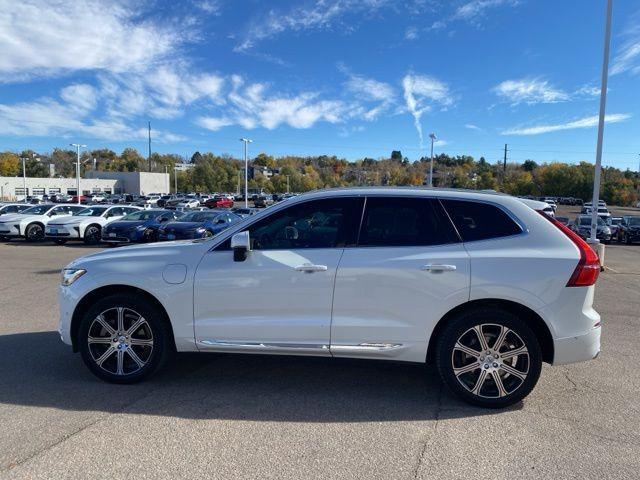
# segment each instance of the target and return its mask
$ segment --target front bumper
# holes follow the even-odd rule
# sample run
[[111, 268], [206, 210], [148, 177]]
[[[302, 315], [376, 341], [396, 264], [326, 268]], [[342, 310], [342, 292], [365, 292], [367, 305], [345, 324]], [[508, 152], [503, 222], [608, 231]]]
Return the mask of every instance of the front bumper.
[[78, 239], [80, 238], [79, 227], [75, 227], [63, 225], [57, 225], [47, 225], [45, 229], [45, 236], [48, 238], [59, 238], [68, 239], [73, 238]]
[[591, 360], [597, 357], [600, 352], [601, 326], [593, 327], [589, 332], [582, 335], [555, 339], [554, 342], [555, 353], [553, 365], [561, 365]]
[[0, 224], [0, 236], [9, 237], [16, 237], [21, 236], [20, 229], [16, 225], [8, 223], [4, 223], [6, 224]]

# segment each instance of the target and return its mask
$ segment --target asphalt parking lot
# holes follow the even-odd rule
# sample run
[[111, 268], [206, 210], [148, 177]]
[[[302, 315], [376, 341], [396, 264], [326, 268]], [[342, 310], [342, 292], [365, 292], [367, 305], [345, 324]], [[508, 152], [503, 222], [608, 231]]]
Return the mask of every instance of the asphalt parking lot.
[[640, 293], [640, 245], [612, 245], [607, 248], [607, 268], [596, 287], [596, 307], [604, 319], [602, 356], [592, 362], [562, 367], [545, 367], [537, 388], [523, 403], [503, 411], [487, 411], [462, 404], [443, 388], [433, 367], [341, 360], [225, 355], [180, 355], [172, 366], [142, 385], [116, 386], [99, 382], [58, 338], [56, 293], [60, 269], [72, 259], [100, 249], [71, 244], [63, 247], [14, 241], [0, 244], [0, 474], [4, 478], [367, 478], [403, 479], [424, 478], [638, 478], [640, 467]]

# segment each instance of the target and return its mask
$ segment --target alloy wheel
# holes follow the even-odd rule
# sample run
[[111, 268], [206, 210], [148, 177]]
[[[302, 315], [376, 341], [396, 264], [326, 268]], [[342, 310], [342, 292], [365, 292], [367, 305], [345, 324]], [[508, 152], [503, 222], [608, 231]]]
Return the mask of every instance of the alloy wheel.
[[145, 318], [133, 309], [122, 307], [113, 307], [102, 312], [96, 316], [89, 327], [87, 340], [89, 352], [93, 360], [98, 367], [108, 373], [119, 376], [131, 375], [138, 372], [146, 366], [151, 358], [153, 350], [153, 335], [151, 327]]
[[529, 372], [530, 360], [528, 349], [521, 337], [513, 330], [503, 325], [487, 323], [477, 325], [467, 330], [457, 339], [451, 355], [451, 363], [455, 377], [464, 388], [473, 394], [485, 398], [496, 398], [505, 397], [513, 393], [523, 385]]

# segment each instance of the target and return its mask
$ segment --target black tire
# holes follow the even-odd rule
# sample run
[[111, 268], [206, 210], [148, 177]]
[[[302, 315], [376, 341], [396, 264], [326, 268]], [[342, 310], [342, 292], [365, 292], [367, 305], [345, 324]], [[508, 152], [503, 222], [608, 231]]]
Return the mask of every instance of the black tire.
[[142, 242], [145, 243], [149, 243], [156, 242], [157, 240], [157, 236], [156, 232], [152, 229], [148, 229], [144, 231], [142, 238]]
[[[84, 363], [95, 376], [110, 383], [128, 384], [142, 381], [166, 364], [175, 351], [171, 333], [163, 313], [149, 301], [136, 295], [125, 293], [110, 295], [97, 301], [82, 315], [77, 341]], [[121, 345], [125, 348], [120, 355], [118, 347], [121, 343], [119, 339], [125, 335], [123, 331], [117, 332], [118, 308], [123, 308], [123, 322], [124, 330], [131, 327], [141, 315], [146, 324], [126, 337], [132, 340], [152, 341], [152, 345]], [[111, 334], [96, 320], [99, 314], [115, 333]], [[88, 340], [91, 333], [92, 338], [100, 338], [109, 342], [90, 345]], [[133, 351], [144, 364], [141, 368], [128, 351], [128, 349]], [[97, 361], [110, 348], [114, 348], [100, 366]], [[118, 358], [122, 354], [122, 374], [118, 373]]]
[[214, 236], [214, 234], [213, 232], [209, 230], [205, 230], [205, 231], [202, 236], [202, 238], [210, 238]]
[[625, 238], [625, 242], [627, 245], [631, 245], [633, 243], [631, 239], [628, 235], [625, 235], [624, 240]]
[[67, 242], [67, 240], [65, 239], [54, 239], [53, 242], [57, 245], [65, 245]]
[[88, 245], [94, 245], [98, 244], [101, 240], [101, 226], [93, 224], [88, 226], [85, 230], [84, 235], [84, 243]]
[[[501, 309], [488, 307], [461, 313], [450, 320], [438, 338], [436, 356], [437, 367], [443, 381], [452, 392], [468, 403], [487, 408], [503, 408], [520, 401], [530, 393], [536, 384], [541, 371], [542, 357], [539, 344], [535, 335], [525, 322], [513, 314]], [[456, 345], [472, 346], [474, 351], [479, 351], [480, 338], [473, 327], [483, 326], [482, 331], [489, 349], [476, 358], [460, 350]], [[500, 333], [505, 326], [509, 330], [497, 352], [492, 350]], [[519, 350], [523, 345], [527, 351], [517, 356], [506, 357], [511, 352]], [[455, 374], [454, 367], [460, 369], [469, 367], [469, 372]], [[506, 372], [507, 367], [520, 374], [525, 378]], [[500, 382], [494, 380], [497, 373]]]
[[27, 226], [25, 230], [25, 240], [28, 242], [34, 242], [43, 240], [45, 236], [44, 233], [44, 227], [40, 224], [36, 223], [32, 223]]

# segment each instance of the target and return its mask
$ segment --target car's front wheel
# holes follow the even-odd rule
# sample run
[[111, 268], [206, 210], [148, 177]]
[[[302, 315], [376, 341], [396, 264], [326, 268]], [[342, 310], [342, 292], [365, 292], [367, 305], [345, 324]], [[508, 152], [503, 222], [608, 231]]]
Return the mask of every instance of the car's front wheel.
[[162, 312], [150, 302], [137, 296], [126, 294], [116, 294], [97, 300], [82, 318], [77, 341], [83, 360], [92, 373], [101, 379], [113, 383], [134, 383], [145, 379], [165, 363], [174, 351], [170, 332]]
[[91, 225], [86, 228], [84, 235], [84, 243], [88, 245], [94, 245], [98, 244], [101, 240], [101, 230], [100, 226], [96, 225]]
[[495, 308], [483, 308], [478, 310], [465, 312], [451, 319], [440, 336], [437, 345], [436, 359], [439, 372], [446, 385], [456, 394], [468, 403], [489, 408], [502, 408], [520, 401], [532, 391], [540, 375], [542, 362], [541, 350], [535, 335], [525, 322], [509, 312]]
[[27, 226], [25, 230], [25, 241], [31, 242], [40, 241], [44, 239], [44, 230], [43, 226], [37, 223], [34, 223]]

